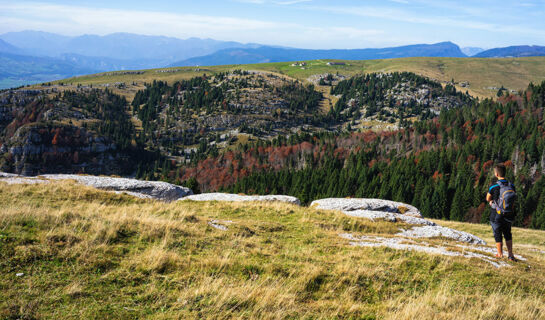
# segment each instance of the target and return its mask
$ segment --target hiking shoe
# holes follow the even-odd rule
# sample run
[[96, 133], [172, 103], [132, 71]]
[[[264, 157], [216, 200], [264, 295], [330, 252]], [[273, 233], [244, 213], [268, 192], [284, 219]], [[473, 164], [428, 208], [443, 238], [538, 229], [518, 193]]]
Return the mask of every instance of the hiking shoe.
[[519, 261], [513, 256], [510, 256], [509, 255], [508, 260], [515, 262]]

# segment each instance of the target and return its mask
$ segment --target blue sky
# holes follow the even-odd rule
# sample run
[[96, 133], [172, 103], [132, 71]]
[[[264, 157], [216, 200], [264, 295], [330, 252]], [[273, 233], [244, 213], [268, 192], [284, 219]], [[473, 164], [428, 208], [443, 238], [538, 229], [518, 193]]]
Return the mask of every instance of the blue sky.
[[307, 48], [355, 48], [382, 47], [420, 43], [432, 43], [444, 41], [453, 41], [461, 46], [496, 47], [524, 44], [545, 45], [545, 0], [499, 1], [385, 0], [381, 1], [367, 0], [356, 1], [342, 0], [335, 1], [315, 0], [228, 0], [176, 1], [170, 0], [138, 1], [134, 0], [106, 1], [55, 0], [49, 1], [0, 0], [0, 33], [25, 30], [39, 30], [69, 35], [92, 34], [106, 34], [116, 32], [128, 32], [142, 34], [171, 36], [181, 38], [197, 37]]

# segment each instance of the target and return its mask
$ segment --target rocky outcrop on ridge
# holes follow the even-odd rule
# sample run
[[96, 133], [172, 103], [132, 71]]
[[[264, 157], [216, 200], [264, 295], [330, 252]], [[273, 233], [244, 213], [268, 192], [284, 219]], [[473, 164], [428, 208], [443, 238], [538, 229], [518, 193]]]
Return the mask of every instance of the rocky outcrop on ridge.
[[202, 193], [204, 194], [191, 195], [178, 200], [206, 201], [231, 201], [235, 202], [252, 201], [273, 201], [284, 202], [296, 205], [300, 205], [300, 200], [295, 197], [282, 195], [243, 195], [223, 193]]
[[179, 186], [164, 182], [156, 181], [148, 181], [126, 178], [86, 175], [64, 174], [49, 174], [32, 177], [0, 172], [0, 180], [11, 184], [15, 183], [22, 184], [48, 183], [52, 180], [73, 180], [81, 184], [105, 190], [120, 192], [141, 198], [155, 199], [165, 201], [187, 200], [198, 201], [230, 201], [234, 202], [253, 201], [275, 201], [288, 203], [296, 205], [300, 205], [300, 200], [295, 197], [280, 195], [244, 195], [221, 193], [207, 193], [194, 195], [192, 191], [188, 188]]

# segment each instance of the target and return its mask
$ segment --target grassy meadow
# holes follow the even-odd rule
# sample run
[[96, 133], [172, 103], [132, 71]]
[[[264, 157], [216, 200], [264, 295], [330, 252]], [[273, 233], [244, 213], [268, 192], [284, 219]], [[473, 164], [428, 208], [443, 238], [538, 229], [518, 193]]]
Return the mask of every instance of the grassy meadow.
[[[164, 202], [138, 199], [65, 182], [36, 185], [9, 185], [0, 181], [0, 319], [368, 319], [541, 319], [545, 314], [545, 232], [519, 229], [514, 229], [515, 249], [527, 258], [526, 262], [511, 263], [512, 267], [497, 269], [481, 260], [441, 256], [382, 248], [353, 247], [337, 235], [344, 233], [387, 236], [398, 232], [403, 225], [348, 217], [340, 213], [278, 203]], [[443, 225], [469, 231], [484, 238], [490, 245], [492, 240], [490, 226], [438, 221]], [[208, 223], [216, 219], [228, 226], [228, 230], [217, 230]]]

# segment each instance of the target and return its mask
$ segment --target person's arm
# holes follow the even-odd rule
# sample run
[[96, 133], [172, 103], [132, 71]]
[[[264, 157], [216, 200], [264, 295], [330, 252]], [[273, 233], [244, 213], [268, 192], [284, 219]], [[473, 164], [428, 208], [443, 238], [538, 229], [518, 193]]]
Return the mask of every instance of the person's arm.
[[493, 203], [492, 195], [489, 193], [487, 193], [486, 197], [486, 201], [488, 202], [490, 206], [493, 206], [494, 202]]

